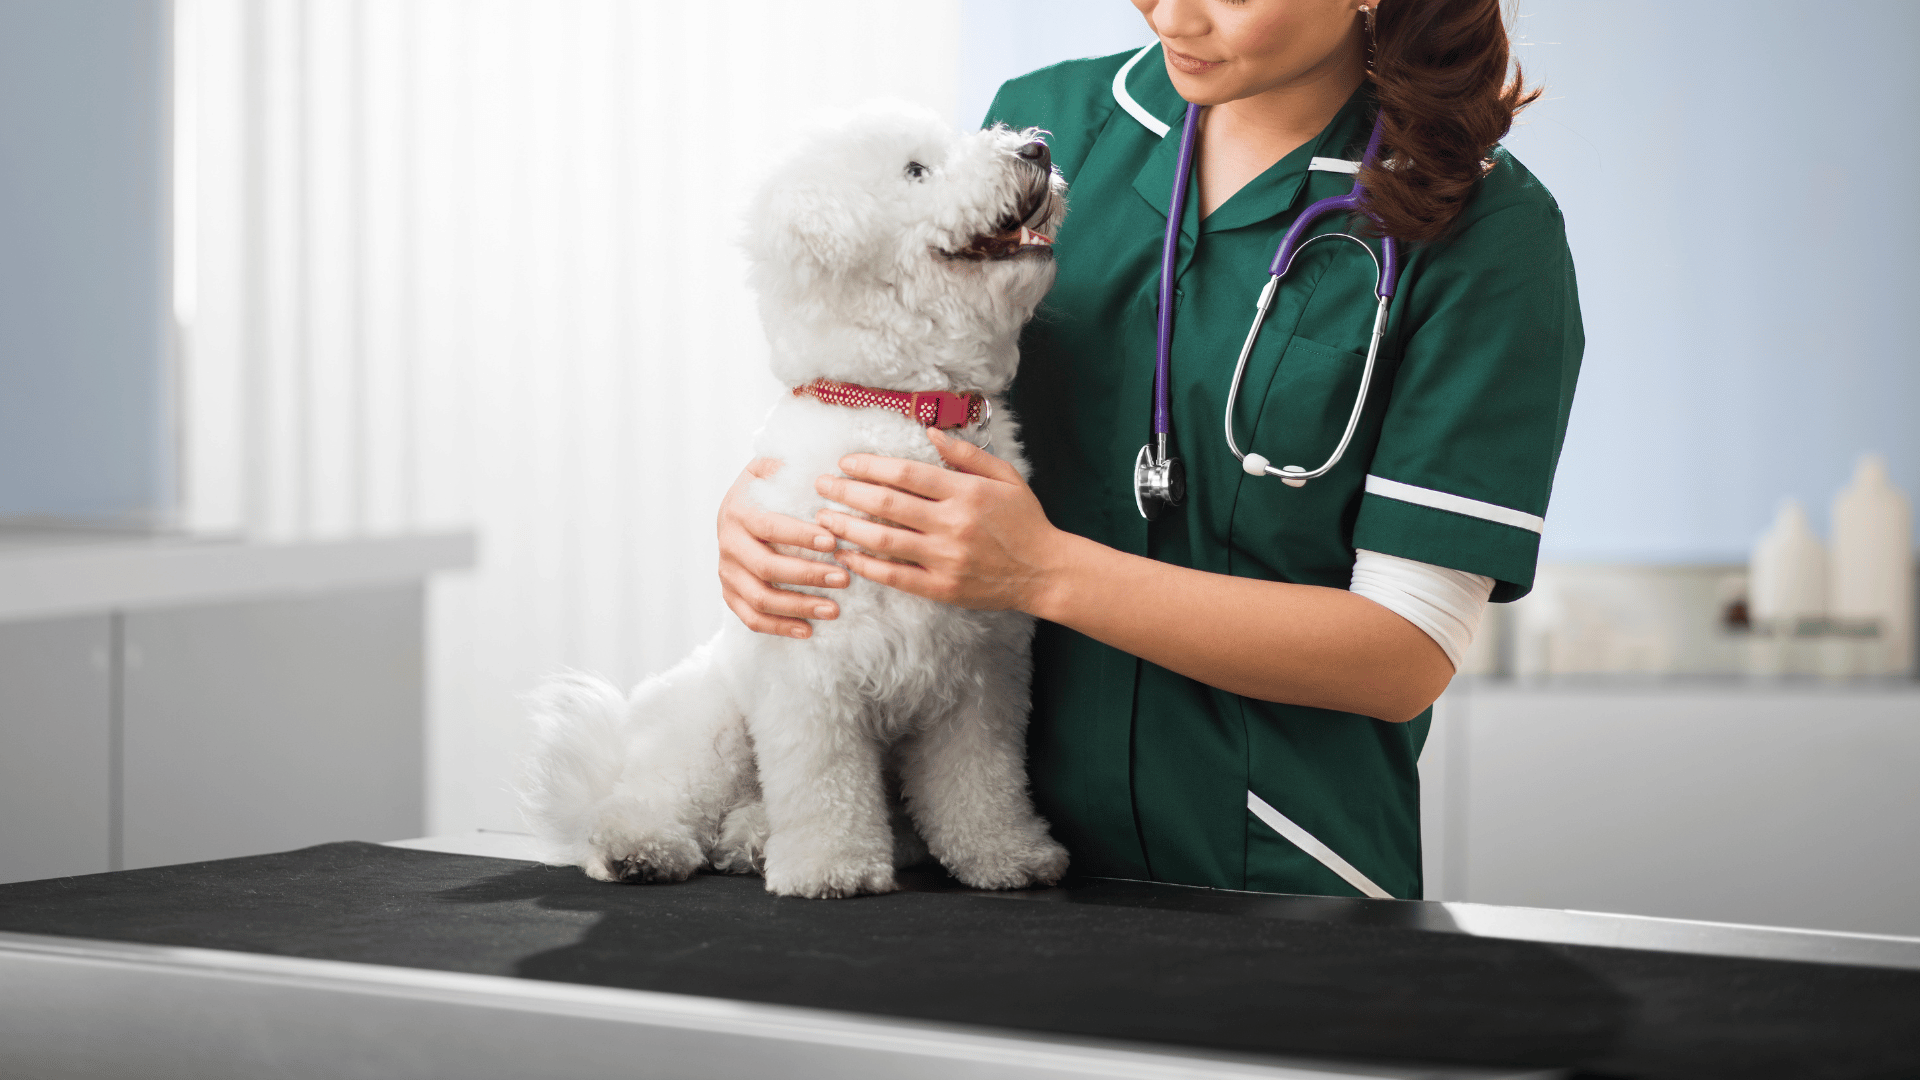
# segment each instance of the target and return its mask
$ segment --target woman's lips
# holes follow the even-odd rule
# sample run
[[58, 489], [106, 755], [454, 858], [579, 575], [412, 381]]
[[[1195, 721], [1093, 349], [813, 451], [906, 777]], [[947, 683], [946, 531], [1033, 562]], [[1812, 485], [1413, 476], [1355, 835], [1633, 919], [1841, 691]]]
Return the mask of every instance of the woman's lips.
[[1165, 47], [1163, 42], [1163, 48], [1168, 61], [1173, 66], [1184, 73], [1197, 75], [1209, 72], [1223, 65], [1225, 61], [1208, 61], [1179, 52], [1169, 47]]

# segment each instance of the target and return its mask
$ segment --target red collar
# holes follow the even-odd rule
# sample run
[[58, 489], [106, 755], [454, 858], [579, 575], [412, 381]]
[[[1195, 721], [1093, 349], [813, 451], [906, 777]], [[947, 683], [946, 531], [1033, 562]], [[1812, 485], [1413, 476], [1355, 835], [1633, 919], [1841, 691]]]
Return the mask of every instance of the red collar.
[[986, 400], [984, 394], [977, 391], [962, 393], [943, 391], [904, 392], [872, 388], [855, 384], [818, 379], [791, 391], [796, 396], [810, 396], [824, 403], [857, 408], [884, 408], [901, 414], [925, 427], [948, 429], [970, 426], [979, 421]]

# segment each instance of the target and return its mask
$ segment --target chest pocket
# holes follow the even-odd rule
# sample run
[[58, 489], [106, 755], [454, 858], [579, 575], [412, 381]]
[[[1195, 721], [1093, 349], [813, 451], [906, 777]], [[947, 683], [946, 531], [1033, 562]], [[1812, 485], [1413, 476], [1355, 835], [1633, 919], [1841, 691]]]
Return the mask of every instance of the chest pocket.
[[[1350, 580], [1353, 558], [1350, 540], [1363, 486], [1378, 435], [1380, 409], [1376, 406], [1365, 411], [1343, 458], [1329, 473], [1296, 489], [1273, 477], [1239, 475], [1231, 532], [1231, 573], [1344, 589]], [[1287, 339], [1279, 363], [1263, 371], [1249, 370], [1249, 384], [1256, 373], [1266, 376], [1266, 386], [1247, 385], [1238, 404], [1236, 433], [1242, 449], [1263, 454], [1276, 468], [1294, 464], [1311, 471], [1326, 461], [1339, 442], [1360, 385], [1365, 356], [1297, 335]], [[1379, 392], [1379, 371], [1371, 396]]]
[[[1250, 449], [1266, 456], [1275, 466], [1297, 465], [1308, 470], [1317, 468], [1332, 454], [1342, 435], [1360, 385], [1365, 355], [1329, 346], [1297, 334], [1288, 340], [1277, 365], [1267, 369], [1271, 376], [1266, 387], [1245, 386], [1237, 409], [1236, 430], [1243, 450]], [[1353, 447], [1334, 472], [1343, 474], [1355, 456]], [[1255, 368], [1248, 372], [1249, 382], [1260, 372]], [[1362, 453], [1358, 459], [1363, 462], [1369, 455]]]

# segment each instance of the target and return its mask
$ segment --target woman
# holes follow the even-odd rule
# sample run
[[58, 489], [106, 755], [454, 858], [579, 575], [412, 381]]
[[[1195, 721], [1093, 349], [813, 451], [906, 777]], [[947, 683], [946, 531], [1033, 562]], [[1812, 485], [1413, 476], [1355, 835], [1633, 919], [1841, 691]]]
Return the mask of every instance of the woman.
[[[1496, 145], [1530, 95], [1512, 80], [1498, 0], [1206, 0], [1135, 0], [1159, 41], [1145, 52], [1056, 65], [1005, 84], [987, 120], [1049, 131], [1053, 158], [1071, 184], [1072, 213], [1056, 244], [1060, 278], [1026, 336], [1013, 404], [1023, 419], [1034, 484], [968, 444], [929, 431], [954, 471], [861, 455], [818, 483], [823, 495], [906, 527], [901, 529], [826, 511], [814, 527], [726, 503], [720, 521], [723, 584], [730, 607], [755, 630], [804, 636], [834, 605], [776, 585], [844, 586], [843, 571], [773, 553], [769, 541], [829, 550], [841, 538], [904, 562], [841, 551], [844, 569], [922, 595], [974, 608], [1017, 608], [1039, 616], [1030, 754], [1035, 797], [1082, 873], [1271, 892], [1421, 896], [1417, 762], [1435, 700], [1451, 678], [1484, 604], [1526, 594], [1583, 345], [1572, 268], [1559, 211], [1540, 183]], [[1346, 191], [1353, 179], [1314, 159], [1357, 160], [1379, 114], [1386, 160], [1360, 170], [1369, 217], [1401, 242], [1405, 266], [1358, 433], [1337, 467], [1301, 488], [1246, 474], [1219, 434], [1234, 362], [1279, 236], [1309, 202]], [[1237, 437], [1279, 464], [1324, 462], [1345, 426], [1373, 323], [1375, 266], [1344, 242], [1309, 246], [1282, 284], [1246, 372], [1233, 421]], [[1160, 251], [1186, 103], [1204, 105], [1176, 270], [1171, 376], [1174, 454], [1186, 463], [1185, 502], [1148, 523], [1135, 508], [1132, 464], [1148, 433]]]

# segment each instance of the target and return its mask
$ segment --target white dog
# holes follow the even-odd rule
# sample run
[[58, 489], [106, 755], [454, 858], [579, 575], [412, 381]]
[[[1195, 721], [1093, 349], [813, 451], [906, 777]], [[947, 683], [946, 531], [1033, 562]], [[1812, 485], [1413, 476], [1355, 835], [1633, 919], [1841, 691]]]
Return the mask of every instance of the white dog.
[[[598, 880], [681, 880], [699, 870], [762, 871], [771, 893], [835, 898], [895, 889], [894, 869], [929, 852], [965, 884], [986, 889], [1057, 882], [1068, 860], [1030, 804], [1024, 765], [1032, 619], [1016, 612], [975, 612], [933, 602], [856, 577], [837, 597], [842, 613], [803, 641], [756, 634], [733, 622], [681, 664], [623, 696], [606, 682], [578, 674], [554, 680], [536, 696], [537, 744], [522, 799], [550, 863], [579, 865]], [[766, 182], [750, 208], [747, 248], [775, 374], [795, 390], [771, 411], [753, 452], [785, 462], [777, 474], [747, 489], [759, 506], [809, 521], [825, 505], [813, 482], [855, 451], [939, 463], [923, 429], [937, 421], [1026, 471], [1014, 423], [1000, 399], [1016, 372], [1018, 334], [1055, 278], [1049, 240], [1065, 215], [1065, 189], [1036, 133], [1001, 129], [959, 134], [928, 112], [887, 106], [815, 135]]]

